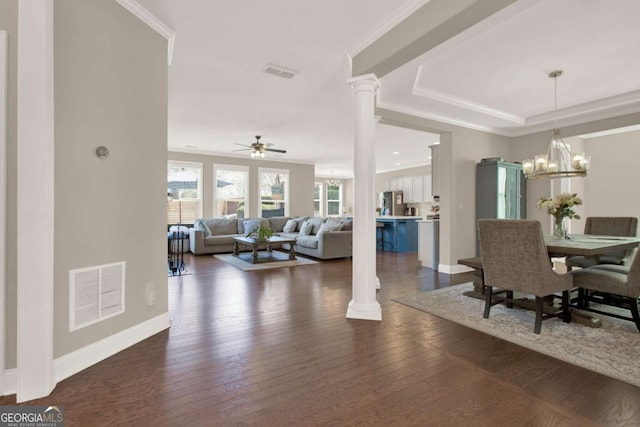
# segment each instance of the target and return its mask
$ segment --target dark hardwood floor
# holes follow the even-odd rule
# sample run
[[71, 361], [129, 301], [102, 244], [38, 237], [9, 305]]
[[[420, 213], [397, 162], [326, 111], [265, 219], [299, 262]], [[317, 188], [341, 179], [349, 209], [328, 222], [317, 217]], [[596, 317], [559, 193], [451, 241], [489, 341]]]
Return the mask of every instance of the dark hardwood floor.
[[[640, 389], [525, 349], [456, 324], [393, 302], [391, 298], [450, 285], [449, 277], [457, 283], [471, 280], [471, 275], [446, 276], [419, 267], [416, 254], [377, 253], [378, 275], [383, 286], [377, 295], [383, 310], [383, 322], [345, 319], [347, 303], [351, 300], [351, 260], [338, 260], [300, 267], [244, 272], [209, 256], [185, 257], [192, 275], [169, 278], [171, 328], [58, 384], [51, 396], [28, 404], [64, 405], [66, 426], [475, 426], [579, 426], [602, 425], [640, 426]], [[14, 404], [15, 396], [0, 398], [0, 404]]]

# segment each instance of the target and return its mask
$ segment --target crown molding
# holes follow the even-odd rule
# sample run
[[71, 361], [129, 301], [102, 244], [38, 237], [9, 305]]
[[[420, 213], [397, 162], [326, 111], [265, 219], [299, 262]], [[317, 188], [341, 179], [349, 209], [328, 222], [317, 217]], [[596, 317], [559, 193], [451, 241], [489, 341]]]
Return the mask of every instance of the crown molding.
[[119, 4], [166, 39], [168, 42], [167, 57], [168, 65], [171, 65], [174, 47], [175, 37], [175, 32], [154, 15], [134, 0], [114, 0]]
[[527, 122], [525, 118], [502, 111], [471, 101], [431, 89], [423, 87], [415, 86], [412, 90], [412, 94], [428, 99], [445, 103], [464, 109], [478, 112], [482, 114], [494, 117], [521, 125], [523, 125]]
[[383, 23], [376, 29], [361, 39], [348, 49], [348, 53], [353, 57], [360, 53], [370, 45], [382, 36], [400, 23], [428, 2], [430, 0], [413, 0], [408, 2], [402, 7], [387, 17]]
[[430, 113], [392, 103], [384, 102], [378, 102], [377, 108], [386, 109], [397, 112], [406, 114], [453, 125], [491, 133], [498, 134], [504, 136], [511, 136], [506, 130], [502, 130], [467, 122], [450, 117]]
[[[629, 112], [628, 107], [636, 103], [640, 109], [640, 90], [628, 92], [576, 105], [557, 110], [557, 120], [571, 119], [575, 117], [601, 112], [606, 110], [609, 115], [612, 112]], [[550, 112], [531, 116], [526, 119], [525, 125], [535, 125], [543, 123], [553, 123], [554, 119], [554, 111]]]

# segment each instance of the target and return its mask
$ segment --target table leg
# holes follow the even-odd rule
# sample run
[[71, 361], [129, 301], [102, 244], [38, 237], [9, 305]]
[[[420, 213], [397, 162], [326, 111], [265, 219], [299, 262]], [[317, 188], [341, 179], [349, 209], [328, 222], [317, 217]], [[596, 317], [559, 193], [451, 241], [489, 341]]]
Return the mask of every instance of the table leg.
[[239, 243], [236, 241], [234, 241], [233, 255], [236, 256], [240, 255], [239, 254]]
[[257, 244], [253, 244], [255, 245], [252, 245], [253, 249], [252, 254], [252, 263], [255, 264], [258, 262], [258, 255]]
[[296, 260], [295, 247], [295, 246], [292, 242], [290, 245], [289, 255], [289, 259], [292, 260]]

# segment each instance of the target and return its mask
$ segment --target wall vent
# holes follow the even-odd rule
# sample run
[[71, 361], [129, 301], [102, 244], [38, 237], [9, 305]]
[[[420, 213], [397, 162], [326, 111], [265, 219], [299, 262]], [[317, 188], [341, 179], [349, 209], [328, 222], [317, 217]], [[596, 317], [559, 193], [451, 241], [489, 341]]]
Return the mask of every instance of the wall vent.
[[263, 72], [284, 78], [291, 79], [295, 76], [298, 72], [291, 70], [286, 69], [282, 67], [272, 64], [267, 64], [263, 70]]
[[70, 280], [70, 331], [74, 331], [114, 316], [124, 312], [125, 308], [124, 298], [125, 282], [125, 262], [116, 263], [78, 269], [70, 270], [69, 274]]

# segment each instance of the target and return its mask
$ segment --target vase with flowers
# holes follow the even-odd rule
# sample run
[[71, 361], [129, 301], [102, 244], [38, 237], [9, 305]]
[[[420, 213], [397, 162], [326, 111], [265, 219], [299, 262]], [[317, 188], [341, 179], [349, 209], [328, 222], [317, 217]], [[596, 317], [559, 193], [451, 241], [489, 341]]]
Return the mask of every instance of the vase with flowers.
[[580, 219], [580, 217], [573, 209], [574, 206], [583, 204], [583, 201], [577, 195], [577, 193], [562, 193], [552, 198], [542, 198], [538, 201], [537, 205], [548, 213], [554, 217], [554, 225], [553, 236], [559, 238], [567, 238], [567, 234], [564, 222], [565, 218], [573, 219], [571, 218]]

